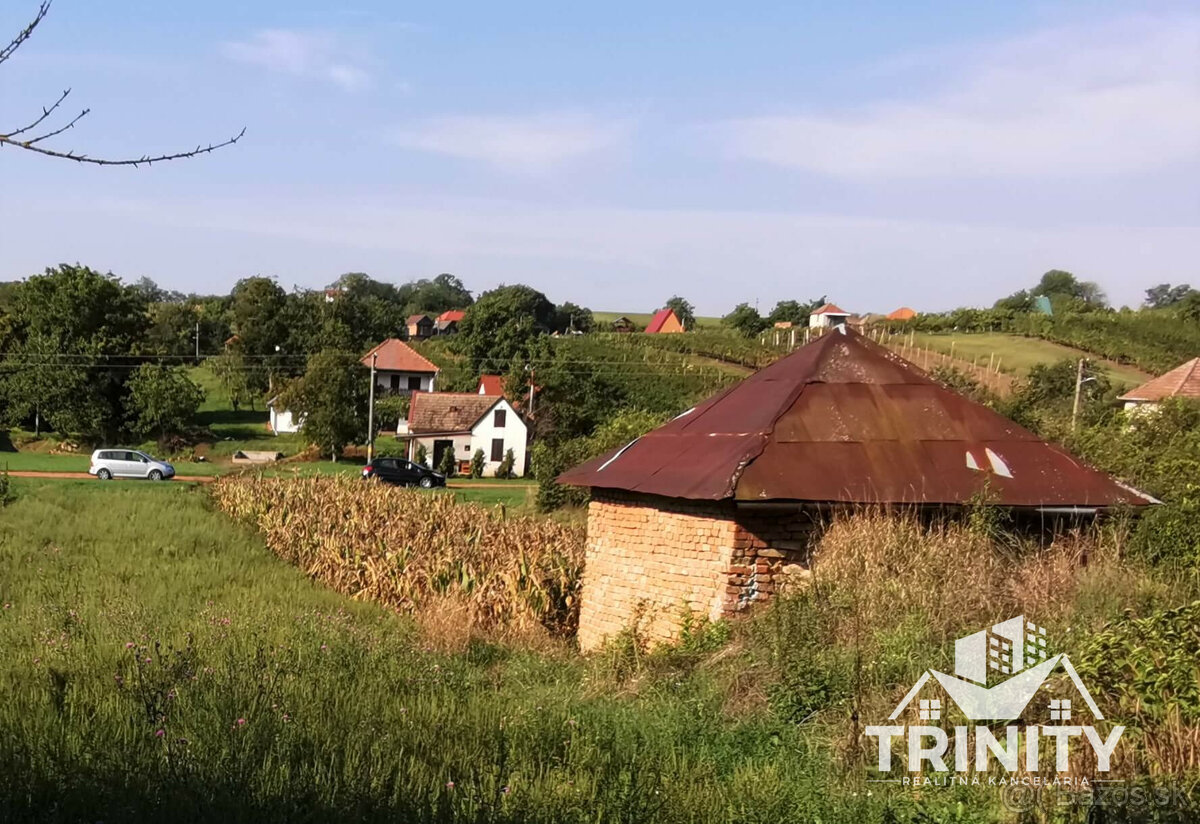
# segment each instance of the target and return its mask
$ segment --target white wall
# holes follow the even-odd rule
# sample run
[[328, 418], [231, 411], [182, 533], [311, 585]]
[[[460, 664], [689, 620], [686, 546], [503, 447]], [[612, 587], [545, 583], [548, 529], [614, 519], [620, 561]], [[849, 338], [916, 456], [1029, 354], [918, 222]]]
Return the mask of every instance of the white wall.
[[[479, 422], [472, 431], [469, 458], [476, 449], [482, 449], [485, 457], [484, 476], [494, 476], [500, 461], [491, 461], [492, 439], [499, 438], [504, 440], [504, 450], [512, 449], [514, 454], [514, 476], [522, 476], [525, 470], [528, 433], [527, 427], [506, 399], [499, 399], [497, 403]], [[501, 428], [494, 426], [495, 414], [497, 410], [505, 410], [505, 425]]]
[[295, 420], [291, 412], [287, 410], [279, 409], [273, 406], [269, 410], [269, 420], [271, 428], [275, 435], [294, 433], [298, 432], [300, 428], [300, 422]]
[[837, 325], [842, 325], [848, 322], [848, 315], [830, 314], [814, 314], [810, 314], [810, 328], [825, 328]]
[[421, 382], [420, 391], [429, 392], [434, 391], [435, 375], [406, 372], [382, 370], [376, 370], [376, 386], [381, 390], [390, 392], [392, 375], [398, 376], [400, 384], [399, 391], [404, 392], [408, 391], [408, 377], [419, 377]]

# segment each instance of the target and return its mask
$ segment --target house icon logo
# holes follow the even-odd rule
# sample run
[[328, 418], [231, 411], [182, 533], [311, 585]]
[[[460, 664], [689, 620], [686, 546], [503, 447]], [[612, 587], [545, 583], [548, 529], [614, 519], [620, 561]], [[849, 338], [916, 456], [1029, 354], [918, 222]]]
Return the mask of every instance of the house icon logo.
[[[926, 671], [888, 717], [894, 721], [916, 698], [931, 679], [936, 681], [967, 719], [975, 721], [1002, 721], [1020, 718], [1038, 690], [1055, 670], [1061, 668], [1068, 676], [1094, 719], [1103, 720], [1103, 715], [1066, 654], [1048, 655], [1045, 630], [1021, 615], [955, 640], [954, 674], [932, 670]], [[1048, 720], [1069, 721], [1072, 713], [1071, 698], [1051, 699]], [[939, 720], [942, 709], [940, 699], [920, 699], [919, 713], [922, 720]]]
[[[1124, 727], [1115, 725], [1103, 738], [1091, 723], [1105, 718], [1066, 653], [1051, 654], [1045, 629], [1019, 615], [955, 640], [953, 673], [931, 669], [924, 672], [891, 712], [888, 725], [865, 727], [864, 734], [879, 740], [878, 771], [891, 771], [892, 741], [906, 740], [907, 771], [918, 774], [928, 768], [935, 772], [986, 773], [993, 758], [1008, 772], [1017, 772], [1023, 755], [1025, 773], [1037, 773], [1042, 766], [1041, 753], [1045, 752], [1059, 774], [1069, 771], [1071, 745], [1086, 741], [1093, 751], [1097, 772], [1107, 772]], [[1040, 690], [1053, 692], [1047, 703], [1031, 713], [1029, 707]], [[899, 720], [915, 708], [918, 724], [904, 725]], [[1049, 680], [1058, 670], [1066, 674], [1066, 680]], [[996, 728], [997, 722], [1010, 722], [1006, 727]]]

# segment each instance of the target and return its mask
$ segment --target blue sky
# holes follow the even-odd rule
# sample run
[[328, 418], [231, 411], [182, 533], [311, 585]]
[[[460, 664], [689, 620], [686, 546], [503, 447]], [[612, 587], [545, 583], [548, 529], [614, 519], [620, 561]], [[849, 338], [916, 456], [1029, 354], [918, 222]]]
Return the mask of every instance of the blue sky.
[[[247, 126], [243, 142], [210, 156], [144, 169], [91, 168], [0, 149], [0, 280], [22, 277], [59, 262], [81, 262], [132, 279], [145, 275], [170, 288], [223, 293], [241, 276], [269, 274], [286, 286], [320, 287], [350, 270], [397, 282], [453, 271], [475, 291], [518, 281], [599, 310], [650, 311], [678, 292], [705, 314], [724, 314], [737, 302], [828, 296], [851, 311], [888, 311], [903, 303], [925, 311], [990, 302], [1059, 267], [1100, 283], [1116, 304], [1137, 304], [1145, 287], [1164, 281], [1200, 283], [1200, 13], [1184, 3], [716, 3], [508, 3], [280, 2], [179, 4], [58, 0], [32, 40], [0, 68], [0, 129], [22, 124], [69, 86], [73, 105], [93, 112], [54, 145], [122, 157], [221, 140]], [[34, 0], [12, 0], [0, 9], [2, 31], [15, 31], [35, 10]]]

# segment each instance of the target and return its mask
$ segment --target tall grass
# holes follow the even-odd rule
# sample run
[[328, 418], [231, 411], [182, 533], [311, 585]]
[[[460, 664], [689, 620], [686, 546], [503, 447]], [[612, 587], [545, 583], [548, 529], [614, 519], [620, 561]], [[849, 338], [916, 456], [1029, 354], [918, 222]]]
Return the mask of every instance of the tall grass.
[[[210, 509], [204, 490], [168, 486], [79, 484], [27, 486], [0, 519], [0, 679], [0, 820], [52, 822], [196, 821], [565, 822], [845, 822], [949, 820], [962, 796], [952, 793], [934, 804], [847, 789], [820, 740], [767, 714], [723, 715], [724, 693], [706, 670], [672, 672], [634, 695], [602, 690], [592, 664], [563, 649], [536, 654], [481, 641], [452, 656], [429, 649], [408, 619], [372, 604], [355, 602], [320, 586], [267, 550], [256, 535]], [[957, 815], [952, 820], [994, 820], [986, 813]]]

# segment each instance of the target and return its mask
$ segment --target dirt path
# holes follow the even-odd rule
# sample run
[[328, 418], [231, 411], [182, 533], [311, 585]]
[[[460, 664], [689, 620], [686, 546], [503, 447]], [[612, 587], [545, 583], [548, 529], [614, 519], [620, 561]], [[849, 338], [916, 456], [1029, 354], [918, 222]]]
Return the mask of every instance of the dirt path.
[[[16, 478], [51, 479], [64, 479], [87, 480], [94, 478], [86, 472], [37, 471], [29, 470], [10, 470], [8, 476]], [[216, 476], [200, 476], [176, 475], [172, 480], [187, 482], [207, 483], [216, 480]]]

